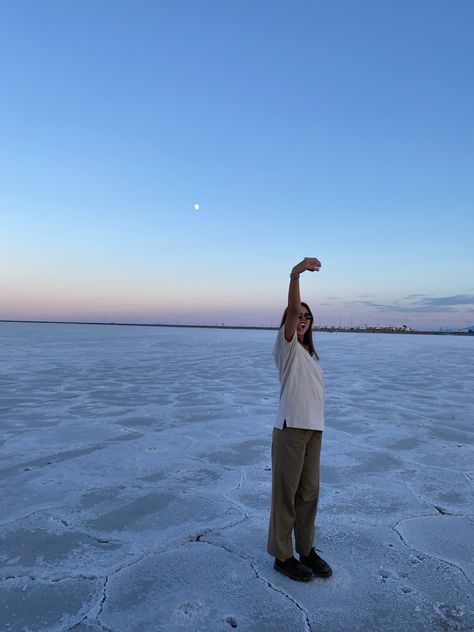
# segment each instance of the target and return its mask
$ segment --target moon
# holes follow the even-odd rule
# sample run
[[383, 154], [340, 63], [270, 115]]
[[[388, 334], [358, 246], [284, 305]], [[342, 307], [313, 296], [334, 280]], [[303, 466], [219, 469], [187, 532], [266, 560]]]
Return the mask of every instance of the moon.
[[194, 210], [196, 210], [196, 211], [200, 209], [200, 205], [197, 203], [195, 203], [194, 206]]

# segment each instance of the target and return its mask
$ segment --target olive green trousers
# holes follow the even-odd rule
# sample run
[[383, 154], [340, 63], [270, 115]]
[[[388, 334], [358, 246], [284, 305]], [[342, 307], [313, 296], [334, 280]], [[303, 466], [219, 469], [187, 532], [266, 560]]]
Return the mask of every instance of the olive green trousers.
[[319, 495], [320, 456], [322, 439], [322, 431], [286, 427], [282, 430], [274, 427], [272, 438], [272, 497], [267, 552], [271, 555], [282, 560], [293, 557], [292, 534], [294, 530], [296, 550], [301, 555], [308, 555], [313, 546], [314, 536], [314, 525]]

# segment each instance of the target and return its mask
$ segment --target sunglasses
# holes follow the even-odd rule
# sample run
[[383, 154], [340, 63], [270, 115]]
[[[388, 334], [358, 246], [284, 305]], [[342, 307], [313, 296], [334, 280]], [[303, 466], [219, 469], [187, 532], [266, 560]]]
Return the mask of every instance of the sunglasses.
[[306, 320], [311, 320], [312, 318], [312, 314], [308, 312], [307, 312], [303, 314], [301, 312], [298, 317], [301, 320], [305, 319]]

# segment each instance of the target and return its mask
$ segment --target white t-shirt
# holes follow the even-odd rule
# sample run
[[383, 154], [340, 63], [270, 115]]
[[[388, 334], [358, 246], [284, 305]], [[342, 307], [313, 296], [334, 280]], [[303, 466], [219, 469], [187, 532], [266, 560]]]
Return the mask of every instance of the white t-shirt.
[[273, 354], [280, 378], [280, 402], [274, 426], [282, 430], [285, 419], [288, 427], [317, 430], [324, 431], [324, 413], [325, 397], [323, 372], [318, 363], [298, 341], [296, 330], [291, 342], [287, 342], [284, 335], [284, 324], [279, 331], [274, 349]]

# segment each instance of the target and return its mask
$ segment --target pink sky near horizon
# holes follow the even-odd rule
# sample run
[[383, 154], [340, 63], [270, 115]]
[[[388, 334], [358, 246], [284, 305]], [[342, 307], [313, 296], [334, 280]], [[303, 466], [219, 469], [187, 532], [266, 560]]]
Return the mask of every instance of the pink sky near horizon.
[[[23, 297], [4, 301], [0, 308], [0, 319], [27, 320], [64, 320], [106, 322], [114, 322], [188, 324], [213, 324], [275, 326], [279, 323], [286, 300], [255, 303], [248, 297], [246, 301], [241, 297], [230, 305], [216, 299], [212, 302], [206, 296], [191, 302], [180, 301], [166, 307], [157, 301], [147, 301], [142, 298], [120, 295], [113, 298], [82, 295], [69, 296], [59, 295], [45, 298], [39, 289], [35, 295], [26, 293]], [[416, 328], [464, 328], [474, 323], [473, 311], [458, 311], [449, 306], [444, 309], [438, 308], [435, 312], [397, 311], [388, 309], [364, 309], [355, 302], [351, 305], [351, 301], [336, 301], [320, 300], [325, 305], [318, 305], [318, 300], [307, 301], [313, 312], [316, 325], [354, 326], [367, 325], [371, 326], [406, 325]]]

